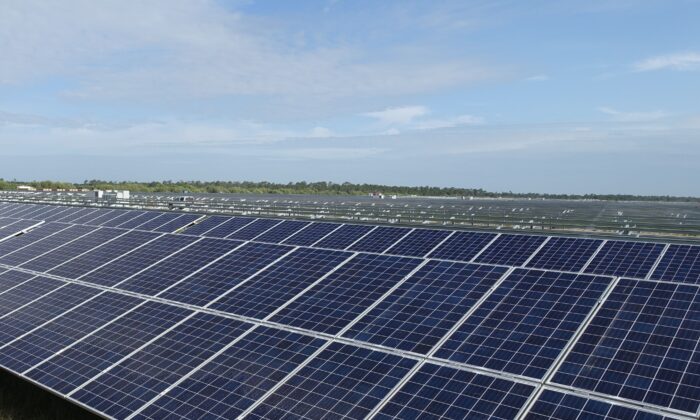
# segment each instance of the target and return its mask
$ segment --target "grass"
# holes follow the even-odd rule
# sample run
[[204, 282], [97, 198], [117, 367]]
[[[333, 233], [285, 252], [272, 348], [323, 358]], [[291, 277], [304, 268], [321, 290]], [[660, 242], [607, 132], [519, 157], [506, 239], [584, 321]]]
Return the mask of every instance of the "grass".
[[0, 420], [57, 420], [61, 419], [82, 420], [94, 420], [100, 418], [93, 414], [55, 395], [0, 369]]

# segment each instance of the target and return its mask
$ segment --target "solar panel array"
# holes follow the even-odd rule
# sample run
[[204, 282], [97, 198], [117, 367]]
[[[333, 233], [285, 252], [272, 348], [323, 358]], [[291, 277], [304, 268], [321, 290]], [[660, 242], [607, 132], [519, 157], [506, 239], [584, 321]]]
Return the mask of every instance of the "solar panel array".
[[700, 246], [642, 242], [270, 219], [0, 202], [0, 367], [105, 417], [120, 418], [355, 418], [414, 419], [419, 418], [580, 419], [687, 419], [700, 417]]

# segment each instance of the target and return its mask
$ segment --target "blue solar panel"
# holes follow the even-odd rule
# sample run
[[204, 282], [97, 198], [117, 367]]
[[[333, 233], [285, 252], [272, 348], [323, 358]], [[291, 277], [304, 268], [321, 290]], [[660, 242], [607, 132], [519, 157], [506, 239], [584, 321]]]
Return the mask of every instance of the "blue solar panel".
[[169, 222], [162, 225], [152, 230], [156, 232], [171, 233], [177, 231], [192, 223], [203, 216], [195, 214], [183, 214]]
[[16, 271], [5, 271], [3, 268], [0, 275], [0, 294], [34, 277], [34, 275], [22, 272]]
[[74, 342], [80, 339], [136, 306], [142, 301], [136, 298], [121, 294], [107, 292], [65, 313], [58, 318], [5, 346], [0, 349], [0, 365], [16, 372], [21, 373]]
[[197, 237], [178, 235], [166, 235], [130, 253], [125, 255], [106, 265], [92, 272], [81, 278], [81, 280], [105, 286], [112, 286], [143, 270], [197, 240]]
[[599, 240], [557, 237], [551, 237], [549, 240], [527, 265], [528, 267], [544, 269], [549, 269], [578, 272], [584, 267], [586, 263], [599, 247], [603, 241]]
[[50, 251], [69, 242], [97, 229], [98, 228], [92, 227], [75, 225], [68, 228], [46, 238], [38, 240], [23, 248], [5, 255], [0, 259], [0, 263], [11, 265], [19, 265]]
[[373, 226], [363, 225], [343, 225], [332, 233], [319, 242], [313, 245], [317, 247], [336, 249], [345, 249], [364, 235], [369, 231], [373, 229]]
[[588, 273], [644, 278], [651, 269], [664, 247], [663, 244], [636, 242], [608, 241], [584, 271]]
[[144, 214], [146, 212], [132, 210], [130, 211], [126, 211], [116, 217], [102, 223], [102, 226], [107, 227], [116, 227], [126, 222], [139, 216]]
[[348, 250], [380, 253], [384, 251], [410, 232], [410, 229], [406, 228], [399, 228], [379, 226], [350, 247]]
[[202, 235], [208, 231], [231, 219], [231, 217], [225, 216], [210, 216], [205, 219], [194, 225], [187, 228], [184, 233], [192, 235]]
[[99, 209], [86, 209], [88, 210], [78, 217], [72, 217], [70, 221], [71, 223], [80, 224], [85, 224], [91, 220], [101, 216], [110, 211], [111, 210]]
[[148, 295], [155, 295], [174, 284], [237, 247], [241, 245], [241, 242], [210, 238], [205, 238], [178, 253], [164, 260], [145, 271], [116, 286], [120, 289]]
[[671, 244], [651, 276], [652, 279], [672, 281], [694, 284], [700, 284], [700, 246], [679, 245]]
[[426, 354], [497, 281], [506, 272], [506, 268], [444, 261], [430, 261], [410, 277], [376, 307], [351, 327], [344, 335], [346, 337], [403, 350]]
[[292, 247], [267, 244], [248, 243], [161, 294], [159, 297], [194, 305], [204, 306], [249, 277], [293, 249]]
[[71, 345], [66, 349], [25, 373], [26, 376], [58, 392], [67, 394], [83, 383], [99, 374], [110, 366], [156, 337], [192, 313], [186, 309], [155, 302], [146, 303], [94, 333]]
[[385, 252], [391, 254], [407, 256], [423, 257], [427, 254], [448, 236], [453, 232], [445, 230], [416, 229], [395, 245]]
[[5, 345], [19, 336], [26, 333], [88, 299], [102, 292], [96, 289], [76, 284], [68, 284], [56, 289], [28, 305], [18, 309], [0, 319], [0, 346]]
[[75, 399], [109, 416], [120, 418], [125, 417], [156, 396], [252, 326], [235, 320], [200, 313], [194, 316], [96, 378], [91, 381], [71, 395]]
[[255, 238], [255, 241], [275, 243], [280, 243], [290, 236], [307, 226], [310, 222], [306, 222], [289, 220], [290, 221], [285, 221], [276, 226], [265, 233]]
[[0, 294], [0, 317], [5, 315], [42, 296], [66, 284], [60, 281], [42, 277], [38, 277], [16, 285]]
[[102, 265], [123, 255], [141, 245], [156, 238], [159, 234], [141, 231], [128, 231], [127, 233], [109, 242], [54, 268], [48, 272], [52, 274], [72, 279], [76, 279], [92, 270], [97, 268]]
[[518, 266], [526, 262], [527, 260], [547, 238], [543, 236], [538, 236], [518, 235], [502, 234], [486, 249], [475, 260], [476, 262]]
[[43, 217], [43, 220], [48, 221], [46, 222], [52, 221], [56, 221], [60, 219], [76, 213], [82, 209], [78, 208], [67, 208], [62, 210], [58, 210], [50, 214]]
[[147, 222], [148, 221], [153, 220], [160, 217], [163, 213], [156, 212], [152, 212], [144, 212], [132, 218], [128, 219], [121, 224], [114, 226], [119, 228], [128, 229], [132, 229]]
[[700, 349], [700, 286], [621, 279], [586, 329], [553, 377], [553, 382], [695, 414], [700, 406]]
[[421, 263], [420, 259], [370, 254], [359, 254], [325, 279], [298, 298], [290, 305], [271, 318], [272, 321], [331, 334], [335, 334], [351, 322], [362, 312], [400, 281]]
[[270, 219], [258, 219], [233, 233], [227, 236], [227, 238], [237, 239], [244, 240], [249, 240], [254, 238], [260, 235], [264, 232], [281, 222], [280, 220]]
[[135, 227], [136, 229], [143, 230], [147, 230], [151, 231], [156, 229], [168, 223], [181, 216], [181, 214], [175, 213], [161, 213], [160, 215], [141, 224]]
[[490, 233], [468, 232], [456, 232], [427, 257], [434, 258], [461, 261], [469, 261], [497, 235]]
[[532, 270], [517, 269], [509, 275], [489, 297], [479, 306], [436, 352], [435, 356], [453, 361], [535, 378], [542, 378], [591, 311], [610, 283], [612, 278]]
[[91, 225], [102, 225], [103, 223], [115, 218], [125, 211], [122, 210], [112, 210], [101, 214], [97, 217], [92, 219], [84, 223]]
[[437, 365], [426, 363], [413, 375], [385, 405], [374, 418], [383, 420], [396, 419], [515, 419], [534, 390], [534, 386], [519, 383], [508, 380]]
[[232, 233], [237, 231], [256, 220], [256, 219], [244, 217], [235, 217], [208, 231], [203, 236], [222, 238], [226, 237]]
[[603, 420], [607, 419], [628, 420], [663, 420], [671, 418], [599, 400], [560, 392], [549, 389], [545, 389], [524, 418], [530, 420], [540, 419], [555, 420], [585, 419], [590, 420]]
[[263, 327], [258, 327], [170, 391], [150, 405], [134, 418], [151, 418], [155, 419], [172, 417], [195, 418], [235, 418], [249, 407], [305, 360], [325, 342], [323, 340], [290, 332]]
[[293, 235], [281, 243], [286, 244], [302, 246], [310, 246], [340, 226], [340, 224], [330, 223], [324, 223], [314, 222], [309, 226]]
[[125, 233], [125, 231], [111, 228], [100, 228], [99, 230], [90, 233], [69, 243], [55, 249], [21, 265], [22, 268], [43, 272], [47, 271], [79, 255], [89, 251]]
[[24, 247], [32, 243], [40, 240], [52, 234], [69, 227], [71, 225], [56, 223], [48, 223], [40, 226], [23, 235], [1, 242], [0, 243], [0, 255], [5, 255]]
[[247, 418], [365, 418], [414, 366], [417, 361], [396, 355], [369, 350], [335, 342], [331, 344], [255, 408]]
[[300, 248], [214, 303], [211, 308], [223, 311], [262, 319], [274, 311], [280, 306], [337, 266], [353, 254], [345, 252], [326, 250], [317, 250], [305, 248]]
[[35, 220], [17, 220], [12, 223], [6, 226], [0, 228], [0, 239], [8, 238], [16, 235], [23, 231], [32, 227], [33, 226], [40, 224], [40, 222]]

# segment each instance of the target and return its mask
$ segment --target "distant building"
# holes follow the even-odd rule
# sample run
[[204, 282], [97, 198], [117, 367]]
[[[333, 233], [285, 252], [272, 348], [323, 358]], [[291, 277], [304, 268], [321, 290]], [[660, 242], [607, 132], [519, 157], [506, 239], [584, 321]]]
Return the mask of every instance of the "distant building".
[[16, 189], [19, 191], [36, 191], [36, 188], [28, 185], [18, 185]]

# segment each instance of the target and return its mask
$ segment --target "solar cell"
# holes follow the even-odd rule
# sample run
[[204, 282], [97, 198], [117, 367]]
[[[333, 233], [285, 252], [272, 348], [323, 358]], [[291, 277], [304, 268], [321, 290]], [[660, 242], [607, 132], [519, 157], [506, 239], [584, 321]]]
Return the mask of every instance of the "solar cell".
[[111, 210], [103, 209], [88, 209], [91, 210], [84, 213], [78, 217], [72, 218], [70, 222], [76, 224], [86, 224], [90, 221], [103, 215], [111, 212]]
[[381, 253], [391, 246], [411, 231], [411, 229], [379, 226], [348, 248], [350, 250], [356, 251], [373, 252]]
[[70, 345], [64, 350], [24, 373], [26, 376], [58, 392], [66, 394], [100, 373], [112, 365], [166, 331], [192, 313], [190, 310], [156, 302], [147, 302], [132, 311], [108, 324], [103, 328]]
[[141, 211], [132, 210], [124, 212], [118, 216], [103, 223], [102, 226], [109, 227], [116, 227], [126, 222], [144, 214], [145, 212]]
[[385, 253], [406, 256], [423, 257], [428, 253], [453, 232], [445, 230], [416, 229], [389, 249]]
[[280, 220], [270, 219], [258, 219], [227, 236], [227, 238], [237, 239], [244, 240], [248, 240], [252, 239], [261, 234], [265, 232], [269, 229], [281, 222]]
[[380, 410], [375, 419], [422, 419], [426, 418], [437, 419], [515, 419], [534, 390], [534, 386], [515, 382], [506, 379], [493, 377], [429, 363], [425, 363], [419, 369]]
[[608, 241], [603, 247], [585, 270], [588, 273], [620, 276], [642, 278], [644, 279], [653, 266], [664, 247], [663, 244], [639, 242]]
[[171, 233], [177, 231], [192, 223], [203, 216], [195, 214], [183, 214], [178, 217], [152, 230], [156, 232]]
[[206, 232], [231, 219], [231, 217], [225, 216], [208, 216], [207, 218], [194, 225], [187, 228], [184, 233], [192, 235], [202, 235]]
[[17, 221], [6, 226], [0, 229], [0, 240], [5, 240], [17, 235], [21, 232], [26, 230], [34, 226], [38, 226], [42, 223], [41, 221], [31, 220], [17, 220]]
[[64, 218], [77, 212], [81, 210], [80, 208], [66, 208], [60, 211], [58, 211], [58, 210], [50, 214], [43, 217], [44, 220], [48, 222], [51, 221], [55, 221], [59, 219]]
[[529, 258], [547, 238], [543, 236], [515, 235], [507, 234], [502, 234], [475, 259], [475, 262], [519, 266], [525, 263]]
[[456, 232], [427, 257], [434, 258], [461, 261], [470, 261], [487, 245], [497, 236], [492, 233], [468, 232]]
[[101, 225], [101, 224], [118, 216], [123, 210], [109, 210], [103, 212], [98, 216], [89, 220], [90, 221], [82, 222], [85, 224], [97, 226]]
[[532, 420], [539, 419], [562, 420], [578, 419], [597, 420], [611, 419], [626, 420], [665, 420], [670, 418], [656, 414], [638, 410], [592, 398], [586, 398], [581, 396], [563, 393], [549, 389], [545, 389], [528, 412], [525, 419]]
[[226, 350], [146, 408], [136, 418], [149, 418], [156, 419], [172, 417], [193, 418], [235, 418], [248, 408], [324, 344], [323, 340], [286, 331], [262, 327], [258, 327]]
[[71, 397], [109, 416], [120, 418], [124, 418], [155, 397], [186, 374], [219, 351], [227, 344], [252, 326], [235, 320], [199, 313], [188, 319], [108, 370], [72, 393]]
[[365, 418], [411, 369], [416, 364], [415, 360], [399, 356], [334, 342], [321, 352], [257, 406], [252, 411], [246, 418]]
[[16, 271], [7, 271], [3, 269], [0, 272], [0, 294], [20, 284], [21, 284], [34, 277], [34, 275], [22, 272]]
[[587, 327], [553, 377], [554, 382], [641, 402], [695, 414], [700, 406], [700, 350], [700, 287], [691, 285], [621, 279]]
[[15, 372], [20, 373], [28, 369], [103, 325], [138, 305], [143, 301], [137, 298], [121, 294], [106, 292], [61, 315], [57, 318], [22, 337], [6, 344], [0, 348], [0, 365]]
[[243, 284], [222, 298], [215, 301], [210, 307], [218, 310], [261, 319], [267, 316], [283, 304], [319, 279], [353, 254], [346, 252], [300, 248]]
[[507, 268], [443, 261], [429, 261], [347, 331], [345, 337], [403, 350], [427, 354], [433, 347], [462, 317], [506, 272]]
[[97, 229], [93, 227], [75, 225], [39, 240], [35, 241], [27, 246], [7, 254], [0, 258], [0, 263], [11, 265], [19, 265], [24, 263], [43, 254], [51, 251], [58, 247], [89, 233]]
[[38, 277], [33, 279], [20, 283], [0, 294], [0, 317], [4, 316], [13, 311], [66, 284], [60, 281], [42, 277]]
[[372, 254], [358, 254], [354, 258], [317, 284], [271, 318], [271, 321], [330, 334], [337, 334], [366, 309], [421, 264], [420, 259]]
[[101, 228], [79, 238], [31, 260], [20, 265], [23, 268], [41, 272], [45, 272], [73, 258], [100, 246], [125, 233], [127, 231], [111, 228]]
[[204, 306], [235, 286], [293, 249], [291, 247], [268, 244], [248, 243], [176, 285], [158, 296], [163, 298], [194, 305]]
[[140, 231], [128, 231], [121, 236], [96, 248], [58, 266], [48, 271], [51, 274], [60, 276], [72, 279], [76, 279], [106, 263], [117, 258], [159, 236], [155, 233]]
[[257, 219], [252, 218], [242, 217], [235, 217], [208, 231], [203, 236], [222, 238], [226, 237], [232, 233], [237, 231], [256, 220]]
[[82, 277], [80, 280], [104, 286], [113, 286], [118, 283], [141, 271], [163, 259], [173, 253], [197, 240], [197, 237], [178, 235], [165, 235], [142, 247], [137, 249]]
[[375, 227], [367, 225], [343, 225], [326, 237], [313, 245], [317, 247], [335, 249], [345, 249]]
[[132, 218], [128, 219], [121, 224], [114, 226], [119, 228], [128, 229], [133, 229], [149, 221], [161, 217], [162, 213], [147, 211], [140, 214]]
[[667, 250], [656, 268], [650, 278], [653, 279], [671, 281], [694, 284], [700, 284], [700, 246], [681, 245], [671, 244]]
[[297, 232], [282, 242], [284, 244], [303, 246], [310, 246], [334, 230], [340, 227], [340, 224], [330, 223], [314, 222], [304, 229]]
[[242, 244], [241, 242], [209, 238], [204, 238], [197, 242], [122, 283], [116, 286], [120, 289], [148, 295], [155, 295], [171, 286]]
[[263, 234], [255, 238], [256, 241], [264, 242], [277, 243], [281, 242], [293, 234], [309, 225], [309, 222], [296, 221], [292, 220], [284, 221]]
[[528, 262], [527, 266], [532, 268], [549, 269], [578, 272], [583, 268], [590, 258], [604, 241], [600, 240], [558, 237], [552, 237], [534, 257]]
[[611, 282], [612, 278], [534, 270], [516, 269], [506, 278], [445, 342], [435, 354], [436, 357], [538, 379], [542, 378], [592, 310]]
[[161, 213], [160, 215], [145, 222], [135, 227], [135, 229], [144, 230], [154, 230], [168, 223], [181, 216], [181, 214], [177, 213]]
[[57, 221], [65, 223], [72, 223], [76, 219], [78, 219], [84, 216], [92, 213], [96, 211], [96, 209], [88, 208], [80, 208], [76, 211], [71, 213], [67, 213], [56, 219], [53, 221]]
[[113, 211], [105, 215], [95, 219], [91, 220], [89, 224], [94, 225], [105, 226], [116, 219], [116, 224], [120, 224], [122, 221], [126, 220], [126, 217], [133, 217], [130, 211], [126, 210], [113, 210]]
[[0, 255], [5, 255], [22, 248], [28, 245], [40, 240], [61, 230], [68, 228], [71, 225], [56, 223], [46, 223], [20, 236], [1, 242], [0, 243]]

